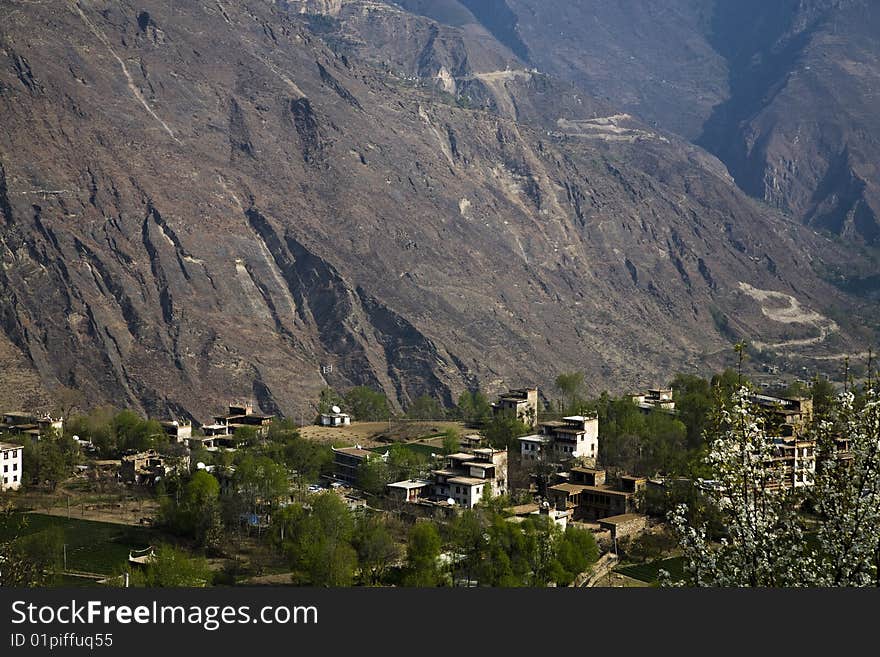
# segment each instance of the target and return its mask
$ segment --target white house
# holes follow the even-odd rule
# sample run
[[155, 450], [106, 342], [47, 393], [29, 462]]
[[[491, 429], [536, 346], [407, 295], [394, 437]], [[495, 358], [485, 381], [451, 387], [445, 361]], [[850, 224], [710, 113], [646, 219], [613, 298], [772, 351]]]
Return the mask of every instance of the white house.
[[329, 426], [334, 427], [343, 426], [347, 426], [351, 424], [351, 417], [349, 414], [336, 411], [337, 412], [326, 413], [322, 413], [320, 417], [320, 422], [322, 426]]
[[2, 468], [2, 472], [0, 472], [0, 492], [8, 490], [17, 490], [21, 485], [23, 474], [23, 464], [22, 457], [23, 449], [21, 446], [7, 443], [0, 443], [0, 468]]
[[594, 416], [568, 416], [559, 421], [549, 421], [540, 423], [540, 433], [519, 438], [521, 462], [526, 466], [530, 461], [561, 462], [576, 458], [585, 458], [595, 460], [598, 456], [599, 439], [598, 418]]

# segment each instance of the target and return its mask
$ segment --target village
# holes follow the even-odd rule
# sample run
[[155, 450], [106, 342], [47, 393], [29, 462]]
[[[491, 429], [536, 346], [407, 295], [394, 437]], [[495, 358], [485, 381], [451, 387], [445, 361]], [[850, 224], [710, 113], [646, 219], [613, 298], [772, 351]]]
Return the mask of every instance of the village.
[[[396, 527], [397, 549], [387, 547], [387, 554], [403, 568], [406, 536], [415, 526], [434, 523], [444, 535], [480, 512], [505, 522], [527, 533], [538, 526], [549, 535], [576, 537], [585, 553], [555, 585], [578, 586], [644, 586], [656, 583], [660, 568], [675, 568], [676, 553], [665, 518], [674, 503], [712, 489], [713, 480], [681, 465], [681, 454], [703, 448], [688, 435], [693, 418], [693, 394], [682, 381], [693, 385], [697, 378], [677, 380], [676, 387], [661, 387], [590, 404], [577, 397], [578, 379], [570, 386], [560, 376], [559, 390], [571, 397], [554, 404], [534, 386], [506, 391], [490, 403], [480, 394], [465, 393], [461, 417], [400, 419], [394, 436], [392, 420], [361, 419], [344, 408], [344, 396], [329, 397], [312, 425], [299, 425], [261, 412], [250, 402], [235, 402], [202, 425], [179, 419], [143, 420], [126, 411], [111, 420], [118, 444], [108, 447], [103, 433], [83, 418], [73, 420], [15, 412], [2, 414], [0, 500], [37, 513], [44, 505], [47, 517], [162, 529], [191, 551], [230, 555], [210, 535], [225, 528], [260, 553], [285, 555], [280, 561], [299, 563], [285, 537], [300, 531], [290, 519], [295, 508], [310, 514], [319, 496], [332, 496], [356, 523]], [[768, 490], [789, 490], [812, 486], [819, 450], [807, 430], [813, 416], [813, 399], [803, 395], [779, 396], [754, 392], [748, 400], [766, 416], [772, 443], [769, 453], [776, 475], [764, 483]], [[63, 582], [117, 583], [119, 568], [142, 569], [156, 557], [155, 538], [146, 535], [115, 546], [117, 555], [128, 551], [126, 562], [76, 580], [65, 549]], [[454, 542], [437, 551], [437, 562], [449, 564], [448, 585], [487, 585], [471, 573], [456, 572], [466, 552]], [[288, 571], [268, 557], [263, 567], [226, 583], [289, 583]], [[64, 440], [69, 458], [52, 473], [40, 444]], [[186, 508], [196, 481], [217, 490]], [[214, 515], [184, 522], [187, 513], [200, 515], [215, 507]], [[645, 434], [635, 450], [626, 447], [639, 433]], [[28, 463], [38, 463], [39, 473], [28, 472]], [[839, 440], [838, 450], [844, 454], [848, 445]]]

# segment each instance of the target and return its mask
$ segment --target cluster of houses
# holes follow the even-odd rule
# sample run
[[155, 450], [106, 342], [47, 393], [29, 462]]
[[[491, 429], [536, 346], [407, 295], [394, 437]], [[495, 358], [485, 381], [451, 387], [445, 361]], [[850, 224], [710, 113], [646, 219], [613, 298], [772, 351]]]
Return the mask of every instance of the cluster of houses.
[[[518, 506], [512, 520], [534, 514], [546, 514], [563, 527], [568, 522], [593, 523], [615, 538], [639, 531], [646, 526], [642, 493], [652, 487], [665, 488], [667, 480], [609, 472], [599, 465], [599, 423], [596, 415], [574, 415], [551, 420], [539, 420], [539, 397], [537, 387], [507, 391], [492, 404], [493, 412], [513, 414], [534, 431], [518, 439], [518, 449], [507, 451], [480, 446], [478, 437], [456, 453], [445, 455], [425, 477], [389, 483], [386, 487], [387, 496], [400, 502], [431, 507], [472, 508], [482, 500], [515, 491], [527, 491], [533, 494], [536, 503]], [[772, 458], [779, 476], [766, 484], [771, 489], [787, 489], [811, 485], [816, 467], [816, 444], [805, 432], [812, 415], [812, 403], [810, 399], [773, 397], [756, 393], [750, 400], [765, 412], [773, 446]], [[370, 458], [388, 458], [386, 454], [357, 446], [334, 449], [335, 477], [350, 486], [356, 486], [359, 467]], [[633, 404], [645, 413], [660, 412], [677, 415], [672, 389], [656, 388], [631, 396]]]
[[[389, 483], [386, 487], [387, 496], [402, 503], [456, 509], [473, 507], [482, 500], [518, 491], [533, 493], [536, 505], [523, 505], [531, 513], [545, 513], [561, 524], [571, 521], [594, 522], [614, 529], [638, 527], [640, 493], [652, 485], [663, 485], [663, 481], [621, 474], [611, 475], [599, 465], [599, 423], [596, 415], [575, 415], [540, 421], [539, 389], [532, 387], [507, 391], [492, 404], [493, 414], [512, 414], [533, 430], [517, 440], [517, 449], [500, 450], [482, 445], [480, 435], [466, 436], [459, 451], [436, 459], [432, 469], [419, 478]], [[779, 477], [766, 485], [776, 490], [811, 485], [816, 469], [816, 443], [806, 436], [806, 428], [812, 416], [812, 403], [810, 399], [773, 397], [755, 393], [750, 400], [764, 410], [772, 431], [773, 457]], [[191, 449], [235, 449], [242, 446], [242, 433], [265, 437], [275, 416], [256, 413], [251, 403], [229, 404], [227, 413], [213, 417], [213, 422], [202, 426], [202, 435], [194, 435], [192, 423], [173, 420], [160, 423], [172, 442], [186, 445]], [[189, 457], [168, 457], [150, 451], [122, 457], [118, 472], [120, 480], [134, 484], [152, 484], [176, 469], [190, 467]], [[335, 485], [356, 489], [361, 466], [370, 459], [387, 459], [389, 455], [355, 446], [333, 449]], [[62, 420], [16, 413], [3, 414], [0, 431], [37, 438], [48, 430], [62, 430]], [[0, 490], [18, 489], [22, 479], [22, 447], [0, 442], [0, 462], [3, 468]], [[643, 411], [677, 414], [672, 390], [659, 388], [632, 395], [632, 402]], [[329, 427], [349, 426], [351, 417], [336, 407], [320, 416], [319, 423]], [[845, 452], [846, 444], [838, 445]]]

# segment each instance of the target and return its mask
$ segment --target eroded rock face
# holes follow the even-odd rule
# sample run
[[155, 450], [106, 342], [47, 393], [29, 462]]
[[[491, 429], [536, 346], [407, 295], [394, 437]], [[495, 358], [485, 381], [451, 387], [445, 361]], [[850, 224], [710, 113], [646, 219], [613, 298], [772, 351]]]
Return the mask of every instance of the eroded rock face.
[[[860, 310], [813, 274], [813, 266], [844, 260], [840, 248], [750, 201], [711, 156], [559, 81], [520, 67], [473, 68], [471, 54], [488, 63], [510, 51], [505, 44], [473, 47], [467, 27], [449, 27], [394, 7], [376, 10], [373, 3], [344, 3], [331, 24], [262, 2], [173, 3], [157, 1], [24, 6], [0, 27], [0, 319], [4, 336], [0, 355], [39, 382], [45, 397], [60, 385], [82, 389], [89, 403], [109, 403], [206, 419], [230, 398], [252, 397], [268, 412], [310, 412], [320, 387], [368, 384], [385, 390], [398, 405], [425, 393], [450, 401], [465, 387], [497, 388], [533, 382], [546, 387], [560, 370], [584, 369], [593, 389], [623, 389], [667, 379], [675, 370], [720, 364], [733, 334], [759, 335], [766, 344], [827, 355], [858, 346], [851, 325], [825, 321], [830, 308], [846, 307], [855, 326]], [[400, 70], [374, 58], [381, 48], [362, 34], [398, 34], [394, 51]], [[439, 94], [433, 79], [443, 65], [469, 100]], [[797, 317], [768, 314], [782, 298], [804, 311]]]
[[880, 175], [875, 163], [880, 155], [880, 122], [875, 91], [880, 81], [880, 5], [862, 0], [813, 0], [797, 2], [767, 2], [763, 0], [684, 0], [623, 2], [548, 0], [450, 0], [442, 5], [467, 5], [472, 21], [505, 39], [523, 64], [575, 83], [591, 95], [604, 98], [647, 123], [677, 133], [711, 151], [724, 162], [743, 190], [817, 229], [840, 235], [852, 244], [880, 244]]

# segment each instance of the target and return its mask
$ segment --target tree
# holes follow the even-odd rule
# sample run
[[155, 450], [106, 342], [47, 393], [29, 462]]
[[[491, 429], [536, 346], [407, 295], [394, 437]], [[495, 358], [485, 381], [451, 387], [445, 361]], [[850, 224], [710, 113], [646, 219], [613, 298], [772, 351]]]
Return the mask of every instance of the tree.
[[[712, 444], [709, 458], [713, 479], [709, 494], [719, 511], [726, 535], [717, 543], [711, 540], [706, 524], [687, 519], [685, 505], [680, 505], [672, 517], [685, 558], [685, 584], [708, 586], [880, 586], [880, 406], [875, 391], [869, 390], [860, 404], [851, 391], [837, 397], [825, 418], [818, 418], [808, 430], [818, 445], [818, 469], [814, 485], [809, 490], [808, 499], [817, 516], [813, 540], [805, 540], [806, 521], [796, 511], [802, 500], [798, 490], [774, 490], [773, 484], [781, 477], [772, 438], [761, 414], [749, 401], [749, 391], [744, 388], [733, 394], [730, 407], [722, 406], [707, 434]], [[841, 442], [848, 443], [848, 449], [839, 449]]]
[[116, 448], [122, 452], [131, 450], [139, 452], [154, 448], [163, 443], [167, 443], [169, 439], [159, 422], [152, 420], [145, 420], [132, 411], [128, 410], [123, 410], [114, 417], [112, 423], [112, 428], [116, 438]]
[[212, 573], [205, 558], [192, 556], [179, 549], [167, 544], [161, 544], [155, 550], [155, 558], [149, 562], [143, 572], [129, 570], [130, 582], [132, 586], [158, 587], [169, 588], [194, 587], [203, 587], [209, 585], [212, 580]]
[[422, 588], [438, 586], [442, 580], [442, 575], [438, 564], [441, 547], [441, 539], [436, 527], [432, 522], [417, 522], [409, 532], [409, 539], [407, 547], [407, 557], [406, 572], [403, 580], [405, 586]]
[[584, 381], [584, 376], [583, 372], [571, 372], [569, 373], [560, 373], [555, 380], [555, 387], [559, 390], [563, 397], [563, 403], [565, 412], [575, 412], [579, 411], [583, 401], [582, 397]]
[[672, 382], [676, 407], [679, 419], [683, 422], [687, 429], [687, 446], [692, 449], [702, 445], [704, 432], [713, 404], [713, 400], [710, 383], [701, 377], [679, 373]]
[[555, 557], [560, 567], [556, 581], [557, 585], [566, 586], [572, 583], [579, 574], [585, 572], [590, 565], [596, 562], [599, 556], [599, 550], [592, 532], [569, 525], [557, 539], [555, 547]]
[[427, 420], [440, 419], [444, 418], [446, 414], [443, 405], [435, 399], [427, 395], [421, 395], [412, 402], [407, 410], [407, 416], [411, 418]]
[[23, 462], [23, 473], [32, 481], [41, 486], [45, 485], [50, 491], [54, 492], [59, 484], [71, 476], [75, 467], [81, 460], [81, 452], [78, 444], [71, 438], [50, 430], [44, 434], [40, 441], [35, 444], [29, 441], [24, 444], [22, 452]]
[[531, 427], [520, 420], [515, 416], [513, 412], [500, 412], [493, 416], [483, 429], [483, 433], [486, 439], [493, 448], [505, 448], [516, 446], [517, 438], [527, 435], [532, 431]]
[[179, 502], [176, 495], [164, 497], [160, 505], [160, 520], [174, 533], [193, 538], [199, 546], [218, 550], [222, 542], [222, 526], [219, 501], [220, 485], [216, 478], [204, 470], [198, 470], [182, 487]]
[[388, 569], [400, 556], [400, 552], [388, 528], [387, 521], [380, 515], [362, 515], [356, 521], [352, 540], [352, 544], [356, 551], [362, 578], [366, 584], [375, 585], [380, 583]]
[[81, 390], [62, 385], [59, 385], [53, 392], [59, 414], [62, 418], [67, 419], [71, 417], [74, 410], [79, 408], [83, 404], [85, 397]]
[[484, 529], [476, 512], [468, 509], [454, 519], [450, 524], [450, 531], [453, 557], [451, 561], [454, 586], [459, 579], [464, 579], [468, 584], [477, 575], [486, 550], [488, 536], [484, 537]]
[[454, 427], [450, 427], [444, 432], [443, 441], [443, 454], [451, 454], [459, 451], [460, 447], [460, 432]]
[[390, 415], [388, 401], [385, 395], [367, 386], [358, 386], [348, 391], [344, 397], [345, 406], [354, 418], [359, 421], [378, 421], [387, 420]]
[[311, 504], [311, 513], [305, 514], [301, 510], [285, 511], [290, 522], [290, 532], [285, 549], [293, 565], [312, 586], [339, 587], [352, 585], [358, 564], [357, 553], [351, 543], [354, 531], [354, 523], [350, 512], [339, 496], [331, 491], [313, 497]]
[[357, 487], [366, 492], [375, 495], [379, 495], [383, 493], [387, 484], [392, 482], [395, 478], [391, 467], [387, 460], [383, 459], [378, 454], [374, 457], [367, 458], [359, 465], [357, 473]]
[[458, 399], [457, 405], [458, 413], [466, 423], [480, 425], [486, 422], [491, 416], [491, 406], [486, 396], [480, 390], [474, 391], [466, 391], [462, 392]]
[[[825, 455], [819, 466], [813, 498], [814, 509], [825, 522], [820, 523], [817, 538], [821, 547], [818, 586], [880, 586], [880, 401], [875, 390], [869, 390], [860, 405], [852, 392], [844, 393], [814, 428], [820, 454]], [[837, 449], [837, 438], [843, 435], [849, 444], [845, 453]]]
[[249, 509], [256, 513], [258, 506], [263, 505], [273, 506], [288, 493], [290, 489], [287, 470], [284, 466], [265, 456], [259, 454], [245, 453], [243, 457], [238, 461], [233, 478], [237, 495], [241, 496]]
[[810, 389], [810, 396], [812, 399], [814, 407], [814, 414], [819, 418], [823, 418], [832, 408], [836, 395], [836, 390], [833, 384], [826, 378], [817, 376], [812, 382]]
[[0, 536], [5, 537], [0, 540], [0, 587], [41, 587], [50, 584], [62, 567], [62, 561], [64, 534], [60, 528], [54, 527], [27, 535], [27, 517], [14, 511], [12, 505], [0, 505]]
[[774, 457], [774, 447], [758, 409], [750, 402], [748, 389], [743, 388], [731, 396], [731, 409], [723, 406], [719, 409], [712, 435], [709, 459], [713, 472], [714, 501], [719, 507], [728, 536], [714, 550], [707, 537], [706, 527], [689, 527], [684, 516], [685, 510], [680, 507], [673, 513], [673, 525], [679, 533], [685, 558], [688, 581], [699, 586], [791, 586], [801, 580], [805, 563], [801, 560], [803, 535], [794, 518], [792, 494], [768, 489], [783, 476]]
[[341, 406], [344, 402], [343, 397], [331, 388], [328, 387], [321, 390], [318, 405], [318, 410], [319, 414], [330, 414], [333, 406]]

